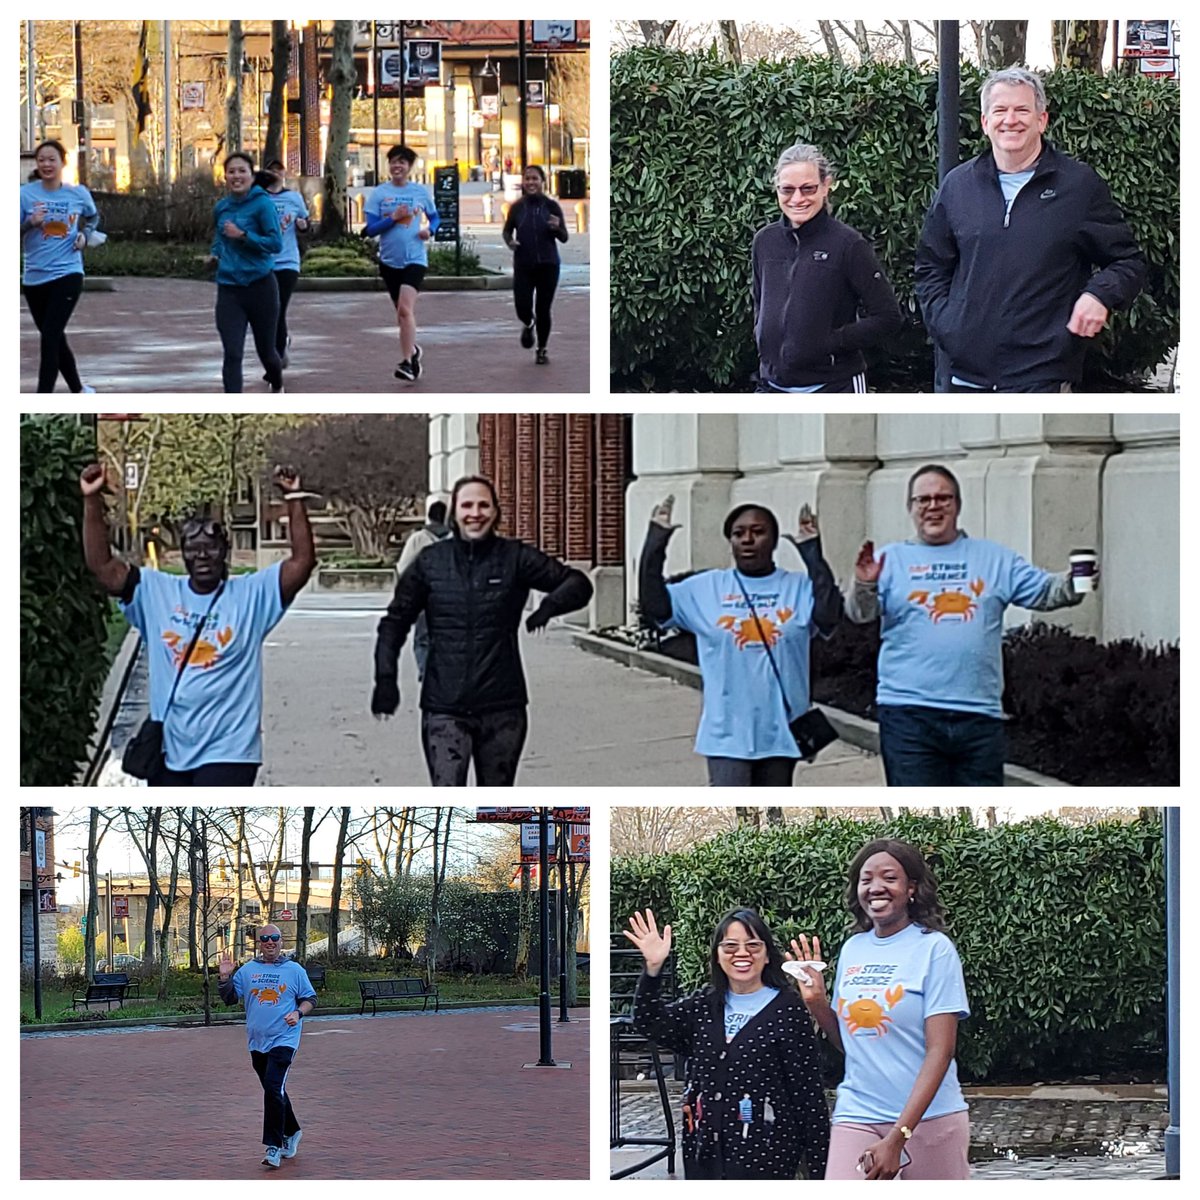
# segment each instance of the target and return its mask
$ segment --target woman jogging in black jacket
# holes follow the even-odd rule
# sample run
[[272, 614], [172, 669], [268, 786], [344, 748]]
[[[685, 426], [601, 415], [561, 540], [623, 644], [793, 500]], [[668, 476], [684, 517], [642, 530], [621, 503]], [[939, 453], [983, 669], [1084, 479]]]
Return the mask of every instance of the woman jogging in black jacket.
[[503, 238], [514, 255], [514, 301], [518, 318], [522, 325], [520, 343], [526, 350], [533, 347], [536, 333], [536, 363], [544, 366], [548, 361], [546, 347], [551, 330], [551, 308], [560, 273], [560, 260], [557, 242], [568, 241], [565, 217], [558, 203], [544, 194], [545, 174], [541, 166], [531, 165], [525, 168], [522, 181], [523, 196], [512, 205], [503, 228]]
[[783, 152], [775, 169], [775, 189], [782, 217], [756, 234], [752, 247], [755, 336], [760, 358], [758, 392], [833, 393], [867, 392], [863, 349], [880, 344], [901, 328], [903, 321], [895, 296], [869, 241], [831, 215], [827, 202], [833, 178], [829, 163], [815, 147], [798, 142]]
[[802, 1162], [810, 1179], [824, 1179], [830, 1134], [829, 1112], [821, 1082], [819, 1057], [812, 1022], [783, 970], [783, 959], [766, 924], [755, 910], [740, 908], [729, 911], [717, 925], [711, 940], [709, 986], [670, 1004], [661, 995], [661, 971], [671, 951], [672, 931], [668, 924], [659, 932], [653, 911], [632, 914], [625, 936], [642, 952], [645, 965], [634, 995], [633, 1027], [645, 1037], [688, 1059], [687, 1083], [682, 1098], [682, 1139], [685, 1179], [795, 1179]]
[[478, 786], [513, 786], [528, 727], [528, 696], [518, 646], [518, 626], [531, 589], [546, 593], [539, 607], [525, 621], [527, 632], [542, 630], [552, 617], [584, 607], [593, 595], [589, 578], [528, 544], [495, 534], [501, 510], [492, 482], [474, 475], [455, 483], [450, 502], [450, 536], [423, 549], [400, 578], [392, 601], [379, 625], [375, 653], [375, 685], [370, 708], [375, 716], [390, 717], [399, 706], [398, 657], [407, 636], [420, 613], [426, 614], [429, 647], [421, 693], [422, 743], [433, 786], [464, 786], [472, 760]]

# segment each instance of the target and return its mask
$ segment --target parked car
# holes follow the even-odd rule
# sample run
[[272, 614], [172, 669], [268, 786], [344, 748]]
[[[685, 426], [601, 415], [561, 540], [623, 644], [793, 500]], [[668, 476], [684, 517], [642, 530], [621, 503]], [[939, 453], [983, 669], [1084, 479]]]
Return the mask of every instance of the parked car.
[[111, 968], [107, 960], [98, 963], [96, 970], [102, 973], [129, 972], [134, 970], [142, 965], [142, 959], [128, 954], [118, 954], [113, 957]]

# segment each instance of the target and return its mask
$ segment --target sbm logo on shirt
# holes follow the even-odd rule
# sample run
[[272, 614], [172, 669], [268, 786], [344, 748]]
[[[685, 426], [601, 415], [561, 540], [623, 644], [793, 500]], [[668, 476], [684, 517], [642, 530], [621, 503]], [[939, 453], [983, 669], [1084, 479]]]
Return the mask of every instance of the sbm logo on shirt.
[[794, 614], [794, 610], [788, 608], [774, 609], [778, 624], [770, 617], [762, 615], [738, 618], [732, 615], [722, 615], [716, 622], [718, 628], [725, 630], [733, 635], [736, 647], [743, 651], [748, 645], [773, 646], [778, 643], [783, 633], [782, 627]]
[[277, 1005], [281, 1000], [288, 987], [285, 983], [279, 982], [276, 987], [250, 988], [249, 996], [255, 997], [260, 1004], [266, 1004]]
[[[188, 668], [197, 667], [205, 671], [218, 664], [221, 657], [221, 651], [227, 648], [234, 638], [234, 632], [229, 625], [215, 634], [217, 645], [203, 637], [197, 640], [187, 663]], [[191, 639], [173, 629], [168, 629], [162, 633], [162, 639], [172, 652], [175, 670], [179, 670]]]
[[65, 238], [76, 226], [78, 219], [78, 214], [68, 212], [65, 205], [54, 205], [49, 208], [46, 219], [42, 223], [41, 229], [43, 240]]
[[837, 1011], [840, 1018], [845, 1021], [848, 1033], [855, 1037], [864, 1030], [863, 1036], [883, 1037], [894, 1020], [888, 1013], [900, 1003], [906, 994], [902, 984], [898, 984], [893, 988], [888, 988], [882, 992], [883, 1005], [877, 999], [866, 995], [851, 1001], [839, 995], [837, 1002]]
[[[978, 607], [977, 602], [986, 590], [985, 582], [981, 577], [967, 583], [968, 566], [965, 561], [913, 564], [908, 569], [910, 590], [906, 600], [927, 612], [934, 625], [948, 619], [956, 624], [974, 620]], [[918, 586], [933, 583], [944, 585], [938, 588]]]

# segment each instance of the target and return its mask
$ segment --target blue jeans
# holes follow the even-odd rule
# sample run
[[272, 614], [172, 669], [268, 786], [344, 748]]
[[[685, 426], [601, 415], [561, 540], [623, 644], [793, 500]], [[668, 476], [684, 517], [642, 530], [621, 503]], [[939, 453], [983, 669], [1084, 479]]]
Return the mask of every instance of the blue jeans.
[[1003, 721], [997, 718], [962, 711], [904, 705], [878, 705], [881, 750], [887, 786], [1003, 786], [1006, 741]]

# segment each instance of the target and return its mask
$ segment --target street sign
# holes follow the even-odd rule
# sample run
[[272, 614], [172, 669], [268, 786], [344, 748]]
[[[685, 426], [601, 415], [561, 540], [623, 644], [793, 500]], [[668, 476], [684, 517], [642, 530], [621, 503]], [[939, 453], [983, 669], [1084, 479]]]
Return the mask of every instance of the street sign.
[[526, 80], [526, 87], [527, 91], [526, 100], [527, 108], [545, 108], [545, 82], [541, 80]]
[[135, 461], [130, 461], [125, 463], [124, 471], [125, 477], [125, 487], [127, 491], [137, 491], [139, 484], [139, 464]]
[[293, 911], [289, 909], [284, 909], [279, 914], [279, 919], [285, 921], [290, 921], [294, 919]]
[[531, 46], [535, 49], [557, 49], [565, 45], [574, 46], [578, 44], [576, 20], [555, 20], [545, 21], [533, 20]]
[[129, 919], [129, 898], [125, 895], [114, 895], [112, 899], [112, 914], [114, 919]]
[[435, 242], [457, 242], [459, 238], [459, 179], [457, 166], [452, 165], [435, 168], [434, 193], [435, 203], [440, 222], [434, 236]]

